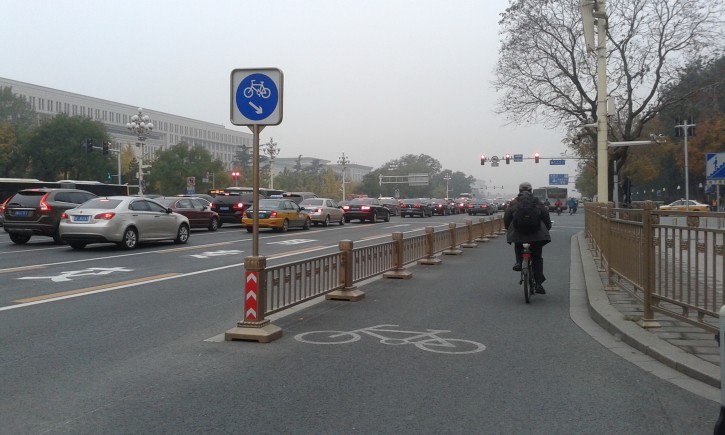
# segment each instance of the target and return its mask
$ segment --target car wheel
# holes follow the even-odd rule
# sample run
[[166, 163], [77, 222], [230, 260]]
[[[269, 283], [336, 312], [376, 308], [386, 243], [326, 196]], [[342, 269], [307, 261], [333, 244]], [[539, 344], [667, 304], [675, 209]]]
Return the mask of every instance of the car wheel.
[[30, 240], [31, 236], [29, 235], [23, 235], [15, 233], [9, 233], [9, 236], [11, 240], [12, 241], [16, 244], [17, 244], [21, 245], [26, 243]]
[[56, 229], [56, 231], [52, 236], [53, 239], [55, 244], [65, 244], [65, 242], [63, 242], [60, 236], [60, 233], [58, 229]]
[[387, 214], [386, 215], [384, 219], [384, 222], [389, 222], [390, 220], [390, 214], [389, 213]]
[[287, 219], [286, 218], [283, 222], [282, 226], [280, 229], [281, 232], [287, 232], [289, 228], [289, 223]]
[[86, 243], [84, 242], [72, 242], [68, 244], [70, 245], [70, 247], [75, 250], [81, 250], [85, 248], [86, 247]]
[[208, 228], [210, 232], [211, 231], [216, 231], [220, 226], [218, 219], [214, 218], [213, 217]]
[[348, 218], [344, 218], [344, 222], [346, 223], [350, 223], [350, 219]]
[[246, 227], [246, 229], [248, 233], [252, 233], [253, 231], [253, 227]]
[[[305, 223], [303, 227], [304, 230], [309, 230], [311, 225], [311, 220], [310, 218], [306, 218], [305, 221]], [[327, 225], [329, 222], [329, 217], [328, 217], [324, 226], [328, 226]]]
[[330, 221], [330, 218], [328, 214], [325, 218], [324, 222], [321, 224], [325, 227], [327, 227], [329, 225]]
[[372, 223], [376, 223], [377, 221], [377, 213], [374, 212], [372, 215], [371, 221]]
[[129, 250], [133, 249], [137, 246], [138, 242], [138, 233], [134, 228], [130, 227], [125, 230], [121, 243], [120, 241], [118, 244], [122, 249]]
[[177, 236], [175, 240], [174, 239], [174, 243], [179, 244], [186, 244], [188, 241], [190, 234], [189, 227], [185, 224], [181, 224], [177, 232]]
[[344, 225], [345, 222], [344, 217], [345, 216], [341, 216], [339, 222], [338, 222], [340, 226]]

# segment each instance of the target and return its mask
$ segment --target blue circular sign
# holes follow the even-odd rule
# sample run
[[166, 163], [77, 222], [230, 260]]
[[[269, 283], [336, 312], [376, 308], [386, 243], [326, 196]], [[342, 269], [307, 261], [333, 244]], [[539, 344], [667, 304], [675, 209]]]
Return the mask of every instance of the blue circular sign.
[[279, 98], [279, 93], [276, 85], [270, 77], [264, 74], [256, 73], [248, 76], [242, 80], [237, 88], [235, 98], [236, 105], [241, 114], [246, 118], [250, 120], [257, 121], [263, 120], [270, 116], [275, 110], [277, 106]]

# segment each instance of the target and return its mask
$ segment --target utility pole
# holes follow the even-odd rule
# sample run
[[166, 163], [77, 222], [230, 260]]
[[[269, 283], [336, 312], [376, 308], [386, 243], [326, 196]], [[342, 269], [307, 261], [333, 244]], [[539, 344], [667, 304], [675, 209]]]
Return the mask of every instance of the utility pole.
[[273, 162], [275, 158], [281, 151], [277, 146], [277, 142], [273, 142], [273, 138], [270, 136], [270, 141], [264, 145], [266, 147], [264, 153], [268, 155], [270, 159], [270, 183], [269, 188], [273, 189], [274, 174], [273, 173]]
[[346, 198], [346, 188], [345, 183], [346, 185], [345, 176], [346, 168], [347, 166], [350, 162], [349, 158], [346, 157], [344, 151], [341, 156], [338, 160], [338, 165], [339, 163], [342, 167], [342, 200], [344, 201]]

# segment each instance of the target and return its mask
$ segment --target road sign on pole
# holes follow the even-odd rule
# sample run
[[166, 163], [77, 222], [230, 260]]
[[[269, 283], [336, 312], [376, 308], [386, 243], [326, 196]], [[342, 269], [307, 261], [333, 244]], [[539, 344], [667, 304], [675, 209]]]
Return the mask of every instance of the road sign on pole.
[[568, 174], [549, 174], [549, 184], [553, 186], [554, 185], [568, 185], [569, 181], [568, 178]]
[[551, 159], [549, 162], [550, 165], [565, 165], [565, 159]]
[[523, 154], [514, 154], [513, 157], [513, 161], [516, 162], [523, 162]]
[[259, 69], [234, 69], [231, 74], [231, 110], [230, 117], [232, 124], [248, 126], [257, 125], [279, 125], [282, 120], [282, 113], [283, 75], [280, 69], [273, 68], [263, 68]]

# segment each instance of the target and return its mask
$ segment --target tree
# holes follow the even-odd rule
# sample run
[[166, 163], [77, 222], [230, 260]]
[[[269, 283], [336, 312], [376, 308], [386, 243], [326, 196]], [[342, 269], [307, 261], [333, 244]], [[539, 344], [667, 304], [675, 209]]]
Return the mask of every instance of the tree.
[[[217, 183], [226, 183], [229, 179], [229, 175], [225, 173], [223, 163], [218, 160], [212, 160], [211, 154], [199, 144], [192, 147], [182, 142], [166, 150], [159, 152], [156, 159], [152, 162], [151, 173], [144, 178], [147, 185], [147, 191], [167, 195], [177, 194], [186, 192], [188, 177], [195, 177], [196, 182], [195, 187], [197, 192], [202, 193], [212, 188], [211, 182], [203, 183], [202, 178], [207, 171], [218, 176]], [[145, 160], [143, 164], [149, 164]], [[221, 176], [222, 172], [226, 175]]]
[[20, 152], [27, 162], [26, 172], [29, 176], [45, 180], [69, 179], [95, 181], [106, 181], [108, 172], [113, 170], [114, 166], [113, 162], [104, 156], [97, 150], [88, 153], [84, 144], [87, 139], [92, 139], [99, 148], [104, 141], [109, 140], [107, 130], [102, 123], [78, 116], [70, 117], [64, 114], [60, 114], [44, 122], [30, 133], [26, 142], [21, 144]]
[[[683, 97], [670, 93], [661, 93], [662, 89], [678, 80], [680, 71], [687, 62], [696, 59], [710, 60], [722, 48], [723, 2], [718, 0], [607, 0], [608, 93], [615, 106], [615, 114], [610, 114], [609, 139], [613, 141], [632, 141], [640, 137], [646, 124], [664, 109], [678, 103]], [[549, 127], [556, 127], [568, 121], [584, 124], [597, 118], [596, 71], [596, 58], [587, 54], [582, 33], [580, 0], [510, 0], [510, 6], [501, 14], [500, 27], [502, 43], [496, 68], [495, 88], [501, 93], [498, 111], [506, 115], [510, 122], [542, 122]], [[595, 130], [588, 129], [577, 136], [588, 136], [590, 140], [580, 142], [573, 150], [584, 157], [596, 158]], [[617, 160], [620, 169], [626, 161], [629, 147], [618, 147], [610, 155], [610, 160]]]
[[0, 176], [7, 177], [12, 175], [21, 177], [25, 175], [25, 163], [20, 151], [20, 147], [30, 131], [37, 125], [37, 115], [28, 101], [24, 98], [13, 93], [11, 87], [0, 87]]

